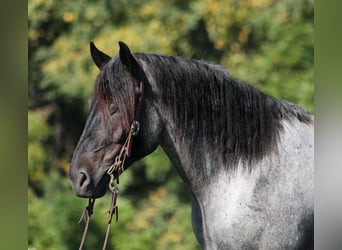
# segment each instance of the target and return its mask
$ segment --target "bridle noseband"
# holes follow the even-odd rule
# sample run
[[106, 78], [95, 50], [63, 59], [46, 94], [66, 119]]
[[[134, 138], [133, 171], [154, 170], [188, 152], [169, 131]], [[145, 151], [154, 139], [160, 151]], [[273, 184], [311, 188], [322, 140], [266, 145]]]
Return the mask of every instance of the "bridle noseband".
[[[105, 250], [107, 245], [110, 228], [111, 223], [113, 214], [116, 214], [116, 223], [118, 220], [118, 206], [116, 205], [116, 201], [119, 193], [119, 189], [115, 184], [115, 180], [119, 185], [119, 176], [124, 170], [124, 165], [127, 157], [130, 157], [133, 139], [133, 137], [137, 136], [140, 130], [140, 124], [138, 120], [139, 119], [140, 111], [142, 104], [143, 97], [144, 91], [144, 86], [143, 81], [140, 81], [139, 84], [140, 93], [136, 104], [135, 105], [135, 110], [133, 120], [131, 124], [129, 132], [124, 144], [123, 144], [119, 154], [115, 158], [114, 162], [109, 168], [106, 172], [110, 177], [108, 187], [112, 194], [110, 206], [108, 211], [109, 217], [106, 234], [102, 250]], [[79, 250], [82, 250], [85, 240], [89, 225], [91, 215], [93, 214], [93, 209], [95, 201], [95, 198], [90, 198], [88, 205], [84, 210], [81, 217], [80, 221], [85, 217], [86, 223], [80, 245]]]

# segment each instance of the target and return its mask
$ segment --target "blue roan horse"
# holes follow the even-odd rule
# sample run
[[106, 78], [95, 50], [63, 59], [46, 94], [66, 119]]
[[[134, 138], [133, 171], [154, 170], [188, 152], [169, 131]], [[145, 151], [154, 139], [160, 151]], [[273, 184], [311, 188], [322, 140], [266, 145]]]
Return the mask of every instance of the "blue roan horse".
[[[232, 78], [227, 71], [219, 66], [200, 61], [161, 55], [138, 53], [131, 54], [129, 47], [120, 41], [120, 54], [112, 58], [100, 51], [91, 42], [91, 55], [100, 72], [96, 80], [85, 127], [74, 152], [69, 173], [74, 193], [81, 197], [97, 198], [103, 196], [108, 189], [109, 177], [107, 171], [113, 164], [130, 133], [130, 126], [136, 118], [140, 124], [140, 132], [132, 139], [131, 152], [125, 163], [124, 170], [133, 162], [149, 154], [160, 144], [175, 166], [191, 193], [193, 230], [202, 249], [304, 249], [313, 248], [314, 206], [314, 138], [313, 117], [297, 105], [268, 96], [255, 88]], [[116, 178], [122, 172], [116, 169]]]

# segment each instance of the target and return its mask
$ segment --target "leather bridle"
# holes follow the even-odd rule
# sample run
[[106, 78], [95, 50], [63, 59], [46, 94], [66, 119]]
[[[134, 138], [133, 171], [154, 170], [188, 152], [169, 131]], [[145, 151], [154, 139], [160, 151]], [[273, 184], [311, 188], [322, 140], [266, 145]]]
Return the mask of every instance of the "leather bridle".
[[[139, 94], [137, 102], [134, 106], [135, 106], [135, 110], [133, 120], [130, 127], [130, 130], [124, 144], [123, 144], [119, 153], [115, 158], [114, 162], [109, 168], [106, 172], [110, 177], [108, 187], [112, 194], [110, 206], [108, 211], [109, 217], [106, 234], [102, 250], [105, 250], [107, 245], [111, 222], [114, 213], [116, 216], [116, 223], [118, 220], [118, 207], [116, 203], [117, 198], [119, 193], [119, 188], [115, 186], [115, 180], [118, 185], [119, 183], [119, 176], [124, 170], [124, 165], [127, 157], [130, 157], [133, 139], [139, 132], [140, 128], [139, 117], [143, 99], [144, 91], [144, 86], [143, 81], [139, 81]], [[90, 198], [87, 206], [84, 210], [81, 217], [80, 221], [84, 218], [86, 222], [82, 238], [80, 245], [79, 250], [82, 250], [84, 244], [90, 221], [90, 218], [93, 213], [93, 209], [95, 201], [95, 198]]]
[[140, 124], [138, 121], [139, 116], [142, 103], [144, 90], [144, 86], [142, 81], [140, 81], [139, 85], [140, 92], [135, 110], [134, 118], [131, 124], [129, 133], [127, 137], [125, 142], [122, 147], [119, 154], [116, 157], [114, 162], [107, 171], [107, 173], [111, 178], [109, 185], [109, 188], [115, 186], [114, 181], [116, 180], [118, 185], [119, 183], [119, 176], [124, 170], [124, 164], [127, 157], [130, 157], [131, 150], [133, 139], [139, 132], [140, 128]]

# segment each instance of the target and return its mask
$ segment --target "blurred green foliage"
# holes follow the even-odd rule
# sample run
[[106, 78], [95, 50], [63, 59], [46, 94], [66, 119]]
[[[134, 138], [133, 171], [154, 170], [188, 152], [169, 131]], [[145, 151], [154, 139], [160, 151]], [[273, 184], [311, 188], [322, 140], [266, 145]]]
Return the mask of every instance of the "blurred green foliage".
[[[139, 1], [109, 0], [92, 1], [88, 0], [61, 1], [47, 0], [30, 0], [28, 4], [29, 26], [28, 30], [29, 44], [28, 157], [29, 247], [37, 249], [76, 249], [80, 241], [84, 224], [76, 224], [87, 201], [74, 196], [67, 179], [67, 174], [72, 153], [82, 130], [87, 112], [87, 98], [91, 93], [98, 69], [94, 66], [89, 54], [89, 41], [93, 40], [100, 49], [112, 55], [118, 52], [118, 40], [125, 41], [133, 51], [160, 53], [200, 59], [223, 65], [235, 77], [252, 84], [271, 95], [298, 103], [313, 113], [313, 33], [314, 5], [313, 0], [226, 0], [222, 1], [206, 0]], [[118, 202], [120, 214], [118, 225], [113, 224], [109, 245], [111, 249], [199, 249], [191, 228], [189, 198], [186, 188], [162, 150], [158, 148], [154, 153], [138, 162], [122, 175], [120, 185], [120, 197]], [[86, 249], [97, 249], [103, 242], [107, 220], [103, 215], [109, 207], [109, 196], [96, 201], [95, 212], [86, 243]]]

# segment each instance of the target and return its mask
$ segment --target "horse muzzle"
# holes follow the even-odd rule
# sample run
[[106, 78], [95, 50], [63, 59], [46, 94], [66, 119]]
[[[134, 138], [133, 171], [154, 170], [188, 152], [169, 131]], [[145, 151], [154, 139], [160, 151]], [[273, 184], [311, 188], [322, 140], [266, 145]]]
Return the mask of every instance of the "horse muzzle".
[[106, 174], [106, 172], [101, 176], [98, 178], [92, 178], [90, 174], [85, 170], [84, 169], [80, 169], [77, 171], [70, 171], [69, 176], [71, 184], [73, 191], [78, 197], [87, 198], [97, 198], [101, 197], [105, 195], [108, 188], [108, 184], [110, 179], [109, 175]]

